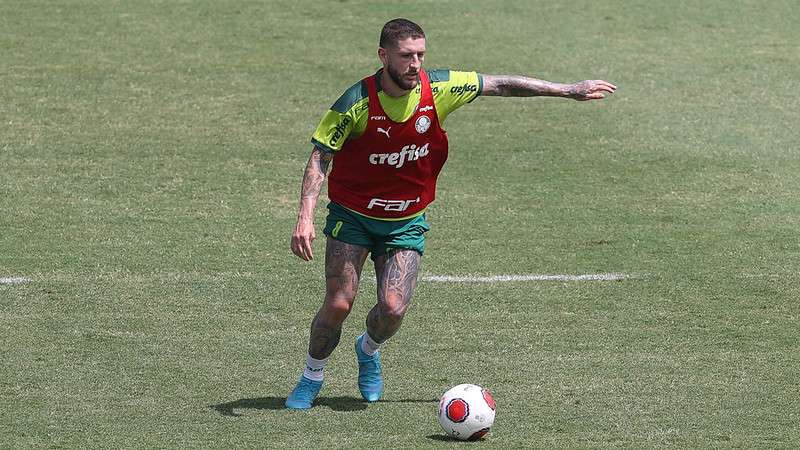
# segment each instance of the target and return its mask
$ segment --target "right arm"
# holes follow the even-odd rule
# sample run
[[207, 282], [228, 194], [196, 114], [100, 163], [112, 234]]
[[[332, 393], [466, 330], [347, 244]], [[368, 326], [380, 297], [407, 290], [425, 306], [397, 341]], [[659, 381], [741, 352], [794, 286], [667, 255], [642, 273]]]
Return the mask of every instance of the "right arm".
[[605, 94], [615, 93], [616, 86], [603, 80], [587, 80], [569, 84], [557, 83], [524, 76], [500, 75], [483, 75], [483, 86], [482, 95], [491, 96], [518, 97], [545, 96], [570, 98], [580, 101], [596, 100], [605, 98]]
[[291, 240], [291, 248], [293, 253], [302, 259], [308, 261], [313, 259], [312, 243], [316, 236], [313, 221], [315, 208], [333, 154], [321, 150], [315, 146], [306, 166], [302, 182], [300, 205], [297, 222]]

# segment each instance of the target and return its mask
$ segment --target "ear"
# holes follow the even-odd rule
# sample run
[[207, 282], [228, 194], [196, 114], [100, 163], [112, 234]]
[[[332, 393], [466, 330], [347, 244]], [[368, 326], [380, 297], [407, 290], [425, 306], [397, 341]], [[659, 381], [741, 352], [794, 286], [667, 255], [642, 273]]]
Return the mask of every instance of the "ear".
[[387, 64], [388, 58], [386, 49], [379, 47], [378, 50], [378, 55], [380, 60], [385, 67]]

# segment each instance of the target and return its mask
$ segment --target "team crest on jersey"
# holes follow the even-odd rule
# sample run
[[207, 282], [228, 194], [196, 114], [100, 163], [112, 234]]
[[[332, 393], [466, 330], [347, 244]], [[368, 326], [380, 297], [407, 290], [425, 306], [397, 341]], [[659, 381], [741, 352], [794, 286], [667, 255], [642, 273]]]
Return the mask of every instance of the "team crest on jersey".
[[425, 133], [430, 127], [431, 123], [431, 119], [426, 115], [422, 115], [418, 117], [415, 123], [415, 127], [417, 132], [421, 134]]

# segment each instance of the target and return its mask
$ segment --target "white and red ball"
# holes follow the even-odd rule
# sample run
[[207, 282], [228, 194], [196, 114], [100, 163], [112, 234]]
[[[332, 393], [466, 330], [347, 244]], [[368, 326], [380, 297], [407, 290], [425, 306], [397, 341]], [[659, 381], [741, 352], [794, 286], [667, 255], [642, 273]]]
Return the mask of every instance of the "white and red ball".
[[478, 440], [488, 433], [495, 419], [495, 403], [491, 394], [480, 386], [472, 384], [460, 384], [450, 389], [442, 395], [439, 403], [438, 420], [443, 429], [448, 435], [460, 440]]

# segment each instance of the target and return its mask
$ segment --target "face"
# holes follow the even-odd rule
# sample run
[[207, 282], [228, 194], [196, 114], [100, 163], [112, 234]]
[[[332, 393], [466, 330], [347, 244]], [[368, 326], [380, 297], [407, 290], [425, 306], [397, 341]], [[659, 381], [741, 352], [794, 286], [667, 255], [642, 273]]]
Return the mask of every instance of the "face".
[[409, 90], [414, 88], [418, 83], [418, 78], [419, 71], [423, 62], [426, 49], [426, 42], [424, 38], [414, 38], [410, 37], [400, 41], [396, 47], [383, 48], [379, 48], [378, 52], [385, 71], [390, 77], [395, 84], [403, 90]]

